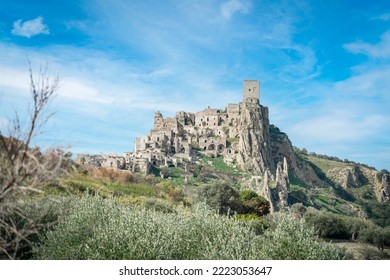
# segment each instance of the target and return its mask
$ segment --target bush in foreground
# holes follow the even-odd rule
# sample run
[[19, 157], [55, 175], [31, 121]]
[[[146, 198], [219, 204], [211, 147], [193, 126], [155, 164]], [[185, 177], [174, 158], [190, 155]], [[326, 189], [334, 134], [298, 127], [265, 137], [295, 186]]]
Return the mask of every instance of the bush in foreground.
[[234, 218], [219, 215], [202, 205], [197, 205], [191, 213], [186, 209], [178, 209], [177, 213], [166, 213], [138, 208], [130, 208], [111, 199], [104, 199], [96, 197], [88, 197], [73, 201], [70, 205], [71, 209], [70, 213], [62, 219], [54, 231], [48, 232], [42, 243], [37, 249], [36, 258], [41, 259], [338, 259], [342, 257], [339, 251], [332, 246], [326, 246], [315, 237], [312, 230], [308, 229], [303, 222], [288, 216], [275, 216], [272, 227], [263, 235], [256, 235], [250, 227]]

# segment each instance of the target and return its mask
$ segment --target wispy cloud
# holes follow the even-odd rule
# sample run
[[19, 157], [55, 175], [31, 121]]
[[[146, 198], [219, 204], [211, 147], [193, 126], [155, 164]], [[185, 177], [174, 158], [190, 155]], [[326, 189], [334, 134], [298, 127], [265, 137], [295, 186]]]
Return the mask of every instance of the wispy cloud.
[[222, 17], [227, 20], [230, 20], [236, 13], [240, 13], [245, 14], [249, 13], [251, 6], [249, 2], [248, 1], [236, 0], [229, 0], [221, 5], [220, 10]]
[[345, 94], [350, 96], [361, 97], [371, 97], [376, 96], [381, 98], [390, 101], [390, 94], [389, 90], [390, 86], [390, 65], [386, 65], [381, 67], [377, 66], [373, 69], [369, 66], [361, 66], [360, 68], [356, 68], [360, 71], [347, 79], [339, 82], [336, 82], [334, 86], [334, 91], [339, 94]]
[[15, 88], [23, 90], [28, 90], [29, 88], [28, 74], [26, 71], [22, 72], [14, 68], [8, 67], [6, 67], [2, 65], [0, 65], [0, 87], [8, 87]]
[[303, 139], [308, 143], [313, 143], [317, 142], [326, 143], [351, 143], [360, 141], [367, 137], [373, 137], [381, 133], [381, 128], [390, 120], [380, 115], [371, 115], [361, 116], [357, 114], [350, 114], [353, 112], [346, 110], [341, 112], [338, 107], [331, 110], [329, 110], [327, 115], [316, 115], [309, 119], [299, 122], [292, 126], [290, 130], [295, 137], [299, 137]]
[[381, 35], [381, 40], [377, 44], [373, 44], [362, 42], [357, 42], [349, 43], [344, 45], [344, 48], [353, 53], [358, 54], [364, 54], [370, 57], [375, 58], [386, 58], [390, 57], [390, 30]]
[[65, 25], [67, 30], [73, 29], [86, 30], [88, 26], [87, 22], [86, 21], [78, 20], [68, 20], [64, 23]]
[[383, 14], [382, 14], [378, 16], [372, 17], [371, 20], [377, 20], [386, 21], [390, 20], [390, 13], [385, 13]]
[[30, 38], [37, 35], [41, 34], [45, 34], [47, 35], [49, 34], [49, 30], [46, 24], [43, 23], [43, 18], [39, 16], [37, 18], [30, 20], [24, 22], [20, 19], [14, 22], [13, 25], [12, 34], [19, 36]]

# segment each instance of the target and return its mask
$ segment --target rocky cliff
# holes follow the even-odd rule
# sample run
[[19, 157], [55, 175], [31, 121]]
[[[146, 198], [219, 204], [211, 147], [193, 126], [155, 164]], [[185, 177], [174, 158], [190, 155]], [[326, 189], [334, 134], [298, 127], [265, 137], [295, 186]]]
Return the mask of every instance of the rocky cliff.
[[274, 163], [272, 158], [269, 131], [269, 127], [268, 108], [262, 106], [258, 103], [243, 103], [242, 110], [239, 122], [240, 131], [239, 138], [239, 153], [237, 159], [238, 164], [245, 170], [257, 175], [263, 175], [267, 168], [273, 174], [275, 171]]
[[294, 176], [302, 181], [307, 185], [311, 187], [319, 186], [321, 187], [325, 187], [328, 185], [321, 179], [320, 179], [309, 163], [296, 156], [291, 142], [286, 134], [282, 132], [276, 127], [274, 125], [270, 125], [270, 139], [272, 151], [272, 158], [275, 163], [282, 162], [284, 158], [286, 158], [289, 168], [291, 175]]
[[362, 186], [368, 182], [368, 180], [362, 173], [359, 167], [353, 166], [347, 166], [349, 167], [341, 168], [331, 168], [326, 174], [327, 178], [328, 178], [333, 182], [343, 187], [344, 188], [357, 188]]

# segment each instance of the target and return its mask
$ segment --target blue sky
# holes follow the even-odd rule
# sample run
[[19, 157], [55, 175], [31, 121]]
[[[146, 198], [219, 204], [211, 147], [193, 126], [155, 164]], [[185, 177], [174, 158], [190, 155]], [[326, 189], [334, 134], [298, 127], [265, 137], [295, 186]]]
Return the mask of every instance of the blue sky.
[[4, 129], [15, 110], [20, 112], [22, 119], [29, 99], [28, 82], [28, 60], [37, 71], [40, 64], [47, 64], [52, 74], [60, 76], [61, 87], [50, 108], [55, 114], [35, 143], [45, 147], [59, 145], [67, 147], [75, 153], [123, 152], [132, 150], [135, 137], [147, 134], [153, 123], [154, 111], [160, 110], [164, 116], [172, 116], [179, 110], [197, 112], [208, 106], [223, 108], [229, 103], [240, 102], [242, 81], [246, 79], [259, 79], [261, 84], [261, 103], [270, 108], [270, 121], [288, 134], [294, 145], [318, 153], [332, 155], [372, 165], [379, 169], [390, 169], [390, 1], [321, 1], [179, 0], [154, 1], [142, 0], [30, 1], [0, 0], [0, 126]]

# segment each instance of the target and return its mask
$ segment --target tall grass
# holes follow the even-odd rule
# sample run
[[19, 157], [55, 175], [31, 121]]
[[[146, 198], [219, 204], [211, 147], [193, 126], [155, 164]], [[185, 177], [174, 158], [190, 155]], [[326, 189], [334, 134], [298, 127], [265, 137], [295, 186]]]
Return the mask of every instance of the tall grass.
[[88, 197], [72, 201], [69, 206], [71, 211], [60, 222], [54, 231], [49, 231], [38, 247], [34, 258], [41, 259], [337, 259], [342, 256], [338, 250], [331, 246], [324, 246], [304, 224], [290, 217], [281, 218], [277, 216], [273, 220], [275, 225], [264, 236], [256, 235], [246, 223], [240, 222], [233, 218], [217, 215], [203, 205], [198, 205], [191, 211], [182, 208], [174, 213], [166, 213], [125, 206], [112, 199], [104, 199], [97, 197]]

